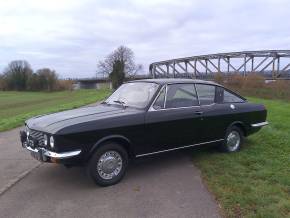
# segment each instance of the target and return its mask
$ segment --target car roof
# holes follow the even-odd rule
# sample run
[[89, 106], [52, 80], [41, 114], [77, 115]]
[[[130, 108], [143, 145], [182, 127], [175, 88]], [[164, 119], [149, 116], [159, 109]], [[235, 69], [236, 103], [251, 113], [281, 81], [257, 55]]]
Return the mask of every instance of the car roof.
[[165, 84], [180, 83], [196, 83], [205, 84], [216, 85], [221, 86], [221, 85], [211, 81], [201, 80], [197, 79], [193, 79], [175, 78], [160, 78], [156, 79], [148, 79], [134, 80], [129, 82], [151, 82], [163, 85]]

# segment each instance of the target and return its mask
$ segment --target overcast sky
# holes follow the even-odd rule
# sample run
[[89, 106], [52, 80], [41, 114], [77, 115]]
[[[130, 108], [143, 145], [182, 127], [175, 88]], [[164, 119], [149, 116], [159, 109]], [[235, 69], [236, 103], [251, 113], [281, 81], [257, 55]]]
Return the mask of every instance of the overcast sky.
[[6, 67], [9, 61], [17, 59], [25, 59], [31, 64], [34, 70], [44, 67], [55, 69], [61, 77], [94, 77], [97, 69], [97, 61], [102, 59], [119, 45], [126, 45], [135, 52], [136, 63], [141, 63], [144, 67], [144, 71], [148, 71], [148, 66], [151, 62], [174, 58], [203, 54], [247, 50], [276, 49], [290, 49], [290, 1], [270, 0], [255, 1], [251, 0], [235, 0], [221, 1], [199, 0], [146, 0], [142, 1], [132, 0], [6, 0], [0, 0], [0, 73]]

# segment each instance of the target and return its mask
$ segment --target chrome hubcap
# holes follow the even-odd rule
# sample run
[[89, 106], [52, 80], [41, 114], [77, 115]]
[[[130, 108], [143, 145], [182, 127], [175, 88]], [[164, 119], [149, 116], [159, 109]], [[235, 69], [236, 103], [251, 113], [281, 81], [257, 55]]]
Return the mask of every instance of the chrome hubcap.
[[97, 169], [99, 175], [104, 179], [111, 179], [118, 175], [120, 172], [122, 168], [122, 158], [120, 154], [118, 152], [114, 151], [107, 151], [101, 156], [98, 162]]
[[237, 131], [234, 131], [230, 132], [230, 133], [227, 138], [227, 145], [230, 150], [231, 151], [235, 151], [239, 146], [241, 138], [240, 140], [240, 135]]

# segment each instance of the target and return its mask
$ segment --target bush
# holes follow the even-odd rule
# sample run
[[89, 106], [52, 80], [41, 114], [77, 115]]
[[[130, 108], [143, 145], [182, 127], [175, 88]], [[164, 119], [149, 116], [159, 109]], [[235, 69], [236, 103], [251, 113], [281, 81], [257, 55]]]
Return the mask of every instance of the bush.
[[275, 94], [274, 98], [286, 99], [290, 99], [290, 81], [282, 80], [278, 80], [269, 83], [265, 85], [267, 89], [271, 90], [271, 92]]
[[238, 88], [242, 88], [243, 87], [245, 82], [245, 79], [242, 75], [238, 74], [233, 74], [229, 76], [228, 77], [226, 81], [226, 85], [227, 83], [230, 87], [231, 86]]
[[0, 74], [0, 90], [4, 91], [7, 90], [7, 84], [5, 80], [3, 75]]
[[214, 75], [214, 80], [216, 83], [223, 84], [224, 82], [224, 75], [221, 73], [219, 72]]
[[285, 99], [290, 100], [290, 81], [280, 80], [274, 81], [267, 83], [266, 82], [263, 76], [256, 74], [252, 73], [244, 77], [239, 74], [233, 74], [228, 76], [220, 75], [220, 74], [215, 76], [215, 81], [221, 84], [223, 84], [227, 87], [243, 95], [249, 96], [253, 96], [265, 98], [276, 99]]
[[265, 78], [263, 76], [256, 74], [252, 73], [250, 74], [245, 77], [240, 76], [243, 78], [243, 87], [246, 88], [263, 88], [265, 85]]
[[73, 80], [69, 80], [71, 79], [67, 80], [58, 80], [57, 83], [57, 88], [55, 89], [60, 90], [71, 90], [72, 92], [73, 88]]

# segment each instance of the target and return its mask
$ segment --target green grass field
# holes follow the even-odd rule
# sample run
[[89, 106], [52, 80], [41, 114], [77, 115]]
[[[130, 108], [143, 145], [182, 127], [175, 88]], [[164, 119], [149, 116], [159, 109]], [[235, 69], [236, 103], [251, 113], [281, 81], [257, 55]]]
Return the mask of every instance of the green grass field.
[[201, 169], [203, 177], [209, 188], [216, 197], [217, 201], [221, 204], [223, 214], [227, 217], [290, 217], [290, 103], [281, 101], [265, 100], [254, 98], [249, 98], [251, 101], [263, 103], [268, 108], [268, 120], [271, 124], [264, 128], [259, 132], [247, 138], [243, 147], [240, 152], [230, 154], [220, 153], [212, 149], [204, 149], [194, 152], [193, 162]]
[[77, 91], [47, 92], [18, 92], [10, 91], [0, 92], [0, 131], [7, 130], [18, 126], [23, 125], [24, 120], [33, 116], [41, 114], [55, 112], [78, 107], [101, 100], [108, 96], [110, 92], [109, 90], [81, 90]]

